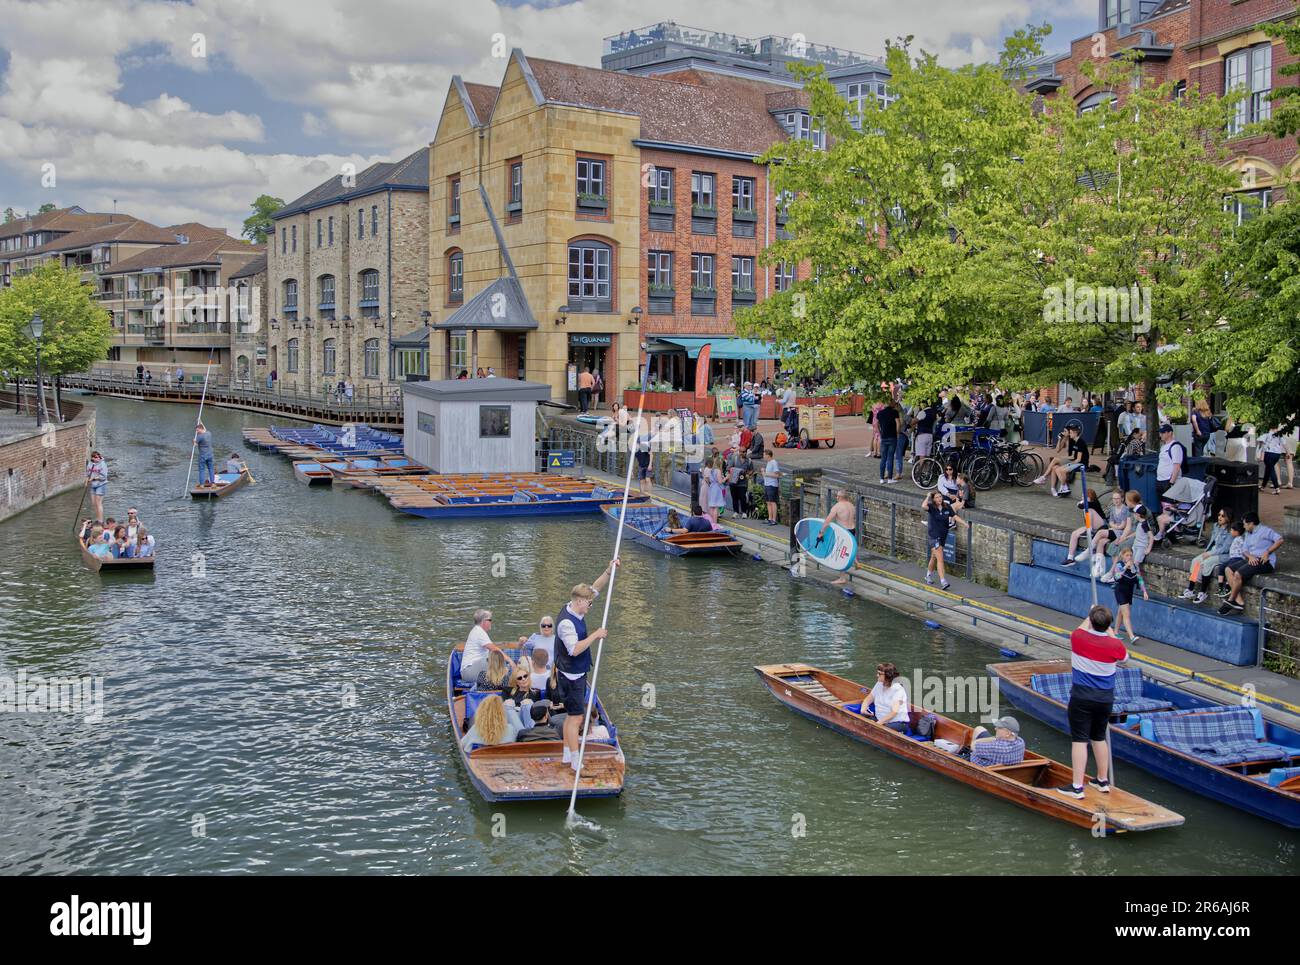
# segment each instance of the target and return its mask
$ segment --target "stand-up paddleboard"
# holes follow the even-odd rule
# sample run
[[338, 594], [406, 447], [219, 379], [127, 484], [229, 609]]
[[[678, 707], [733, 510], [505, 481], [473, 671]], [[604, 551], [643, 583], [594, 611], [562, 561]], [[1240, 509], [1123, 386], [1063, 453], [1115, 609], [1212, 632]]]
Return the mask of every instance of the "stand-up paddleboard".
[[854, 535], [837, 524], [831, 522], [818, 540], [824, 522], [822, 518], [809, 517], [799, 520], [794, 529], [795, 538], [799, 545], [817, 564], [839, 571], [845, 571], [852, 567], [857, 558], [857, 544]]

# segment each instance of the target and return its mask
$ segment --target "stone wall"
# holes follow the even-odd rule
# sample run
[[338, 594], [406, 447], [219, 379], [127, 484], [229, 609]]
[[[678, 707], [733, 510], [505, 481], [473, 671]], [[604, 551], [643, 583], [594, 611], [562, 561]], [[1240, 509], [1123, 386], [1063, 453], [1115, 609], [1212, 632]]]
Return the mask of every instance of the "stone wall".
[[[0, 520], [6, 519], [47, 498], [83, 486], [85, 478], [85, 466], [95, 435], [95, 408], [87, 403], [72, 403], [65, 396], [62, 405], [67, 421], [61, 425], [48, 424], [44, 432], [37, 431], [33, 420], [26, 426], [14, 427], [11, 420], [0, 425], [0, 479], [4, 480], [0, 492]], [[13, 393], [0, 393], [0, 407], [7, 407], [12, 411]]]

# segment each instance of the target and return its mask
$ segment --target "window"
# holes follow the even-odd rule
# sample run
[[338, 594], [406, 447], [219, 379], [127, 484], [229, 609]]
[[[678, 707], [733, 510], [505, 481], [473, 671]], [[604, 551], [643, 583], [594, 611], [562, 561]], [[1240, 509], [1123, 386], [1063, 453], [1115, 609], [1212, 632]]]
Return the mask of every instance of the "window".
[[328, 246], [334, 246], [334, 216], [328, 216]]
[[296, 317], [298, 296], [298, 284], [296, 280], [290, 279], [283, 282], [283, 311], [286, 315]]
[[379, 378], [379, 340], [375, 338], [365, 340], [363, 348], [364, 378]]
[[454, 177], [449, 180], [448, 187], [448, 223], [449, 229], [457, 229], [460, 223], [461, 215], [461, 178]]
[[671, 207], [673, 203], [673, 181], [674, 173], [673, 169], [657, 168], [650, 175], [649, 200], [652, 207]]
[[793, 285], [795, 281], [795, 268], [793, 263], [783, 262], [778, 262], [775, 268], [774, 274], [775, 280], [775, 291], [780, 292], [789, 290]]
[[299, 364], [299, 338], [290, 338], [287, 343], [287, 361], [286, 368], [289, 373], [297, 373]]
[[691, 283], [693, 294], [702, 295], [712, 295], [714, 291], [714, 256], [710, 254], [692, 254]]
[[1235, 106], [1234, 113], [1229, 123], [1229, 134], [1240, 133], [1247, 125], [1268, 119], [1271, 115], [1271, 106], [1268, 98], [1271, 90], [1272, 59], [1270, 43], [1265, 43], [1233, 53], [1225, 59], [1225, 93], [1243, 88], [1247, 93]]
[[448, 303], [458, 303], [463, 301], [463, 252], [455, 251], [448, 256]]
[[754, 197], [755, 181], [751, 178], [734, 177], [732, 181], [733, 208], [738, 211], [747, 212], [752, 212], [754, 207]]
[[370, 269], [360, 272], [361, 296], [357, 306], [361, 309], [362, 318], [377, 318], [379, 314], [379, 274], [377, 270]]
[[288, 233], [287, 228], [283, 227], [281, 229], [281, 251], [282, 255], [287, 254], [287, 237]]
[[780, 191], [776, 197], [776, 221], [778, 225], [784, 225], [788, 219], [789, 207], [794, 199], [794, 193], [790, 191]]
[[316, 244], [318, 249], [323, 247], [323, 222], [321, 218], [318, 218], [316, 222]]
[[509, 188], [509, 205], [521, 210], [522, 206], [523, 184], [523, 162], [516, 162], [510, 165]]
[[1115, 102], [1115, 93], [1108, 91], [1102, 91], [1093, 94], [1083, 100], [1080, 104], [1078, 110], [1080, 115], [1085, 114], [1104, 106], [1112, 106]]
[[508, 438], [510, 434], [510, 405], [481, 405], [479, 409], [480, 425], [480, 438]]
[[365, 212], [364, 208], [359, 208], [357, 212], [357, 240], [364, 240], [365, 234]]
[[578, 158], [576, 164], [577, 199], [579, 204], [597, 204], [607, 201], [605, 171], [605, 161], [586, 158]]
[[449, 347], [448, 352], [449, 368], [456, 374], [468, 367], [469, 359], [469, 337], [467, 331], [451, 331], [449, 335]]
[[318, 280], [318, 302], [317, 306], [322, 320], [333, 320], [335, 316], [335, 277], [331, 275], [322, 275]]
[[291, 251], [296, 253], [298, 248], [298, 238], [297, 225], [293, 225], [291, 228]]
[[585, 303], [576, 310], [591, 311], [608, 311], [611, 307], [612, 295], [611, 272], [611, 248], [603, 243], [592, 241], [570, 243], [568, 250], [568, 292], [570, 305]]
[[1241, 192], [1232, 195], [1228, 202], [1231, 206], [1236, 225], [1240, 225], [1247, 221], [1251, 220], [1271, 205], [1272, 188], [1253, 191]]
[[1105, 0], [1104, 21], [1103, 27], [1107, 28], [1114, 27], [1121, 23], [1132, 24], [1132, 0]]
[[754, 289], [754, 258], [749, 256], [732, 256], [732, 282], [733, 292], [745, 292], [752, 293]]
[[715, 177], [712, 173], [692, 172], [691, 202], [693, 209], [711, 210], [715, 209], [714, 193]]
[[378, 205], [372, 205], [371, 210], [371, 237], [377, 237], [378, 231]]
[[648, 274], [647, 278], [649, 293], [653, 298], [656, 294], [669, 297], [673, 294], [672, 285], [672, 253], [665, 251], [649, 251], [647, 256], [648, 268]]
[[324, 375], [332, 375], [336, 373], [336, 340], [333, 338], [328, 338], [323, 342], [322, 369]]

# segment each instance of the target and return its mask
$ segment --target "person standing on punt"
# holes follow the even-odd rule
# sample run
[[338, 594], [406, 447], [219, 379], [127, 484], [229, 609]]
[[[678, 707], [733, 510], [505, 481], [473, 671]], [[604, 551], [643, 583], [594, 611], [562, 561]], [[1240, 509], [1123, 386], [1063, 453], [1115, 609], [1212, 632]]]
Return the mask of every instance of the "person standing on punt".
[[1112, 628], [1112, 613], [1106, 606], [1094, 605], [1086, 618], [1071, 636], [1072, 685], [1067, 712], [1072, 745], [1072, 784], [1056, 788], [1059, 793], [1077, 799], [1084, 798], [1084, 780], [1089, 742], [1091, 743], [1097, 766], [1097, 776], [1089, 784], [1105, 794], [1110, 792], [1110, 760], [1107, 733], [1113, 703], [1115, 676], [1118, 663], [1128, 658], [1128, 652]]
[[87, 469], [87, 478], [90, 491], [95, 520], [100, 522], [104, 521], [103, 506], [103, 499], [107, 492], [108, 471], [106, 463], [102, 455], [98, 450], [93, 450]]
[[196, 425], [196, 431], [194, 442], [197, 448], [200, 487], [215, 485], [214, 470], [214, 463], [215, 459], [212, 439], [212, 435], [200, 420]]
[[586, 710], [588, 695], [587, 676], [592, 667], [591, 646], [609, 635], [604, 627], [588, 631], [585, 619], [593, 601], [608, 584], [618, 560], [614, 559], [592, 584], [579, 584], [573, 587], [570, 601], [560, 611], [556, 618], [556, 632], [560, 645], [555, 648], [555, 663], [566, 716], [563, 725], [564, 750], [562, 761], [577, 770], [581, 720]]

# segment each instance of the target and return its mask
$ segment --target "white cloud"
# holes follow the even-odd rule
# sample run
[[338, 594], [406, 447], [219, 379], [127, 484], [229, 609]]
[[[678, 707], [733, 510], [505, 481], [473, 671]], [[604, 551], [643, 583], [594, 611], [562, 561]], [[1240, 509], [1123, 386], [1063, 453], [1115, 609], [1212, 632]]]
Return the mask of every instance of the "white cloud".
[[[597, 66], [603, 37], [659, 19], [721, 29], [741, 25], [748, 36], [803, 34], [811, 43], [828, 43], [880, 56], [886, 39], [906, 34], [950, 64], [991, 57], [1004, 30], [1061, 13], [1095, 15], [1095, 0], [982, 0], [927, 0], [923, 7], [884, 0], [822, 0], [792, 7], [786, 0], [716, 0], [705, 8], [695, 0], [662, 0], [649, 15], [643, 0], [541, 0], [534, 6], [500, 7], [489, 0], [194, 0], [188, 5], [154, 0], [40, 0], [0, 0], [1, 45], [11, 56], [0, 89], [0, 161], [22, 185], [36, 184], [44, 160], [59, 166], [57, 201], [101, 208], [117, 197], [120, 209], [157, 220], [210, 220], [236, 229], [252, 198], [265, 191], [289, 200], [335, 172], [345, 160], [362, 168], [376, 159], [395, 159], [430, 140], [452, 74], [491, 84], [500, 80], [505, 60], [491, 56], [495, 33], [529, 54]], [[269, 130], [249, 104], [227, 103], [219, 114], [198, 110], [172, 91], [133, 105], [121, 100], [122, 68], [157, 62], [162, 55], [179, 67], [204, 75], [216, 61], [251, 79], [269, 99], [294, 106], [302, 119], [298, 131]], [[334, 138], [335, 150], [327, 156], [305, 157], [279, 151], [298, 134]], [[191, 56], [193, 34], [204, 34], [207, 59]], [[1052, 45], [1062, 47], [1069, 37], [1055, 36]]]

